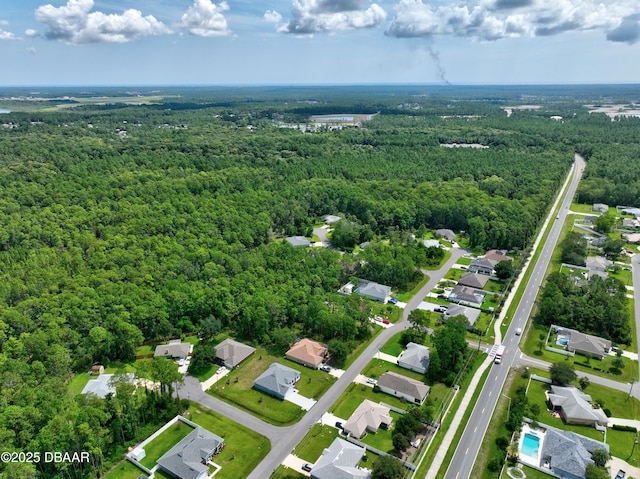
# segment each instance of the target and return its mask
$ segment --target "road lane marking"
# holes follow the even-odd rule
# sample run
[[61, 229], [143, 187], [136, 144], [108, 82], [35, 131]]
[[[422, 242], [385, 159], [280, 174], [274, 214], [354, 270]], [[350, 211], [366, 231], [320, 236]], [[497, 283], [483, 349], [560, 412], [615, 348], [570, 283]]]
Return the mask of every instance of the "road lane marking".
[[484, 414], [485, 410], [485, 409], [484, 407], [481, 413]]
[[477, 430], [477, 425], [474, 429], [474, 434]]
[[467, 448], [465, 452], [465, 455], [467, 455], [469, 451], [469, 448]]

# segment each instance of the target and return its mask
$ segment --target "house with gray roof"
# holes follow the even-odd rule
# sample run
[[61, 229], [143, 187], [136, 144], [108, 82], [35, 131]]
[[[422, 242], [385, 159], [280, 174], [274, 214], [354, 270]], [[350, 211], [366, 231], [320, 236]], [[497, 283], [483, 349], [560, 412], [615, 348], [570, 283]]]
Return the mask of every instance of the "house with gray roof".
[[336, 223], [342, 219], [342, 217], [335, 215], [334, 215], [327, 214], [322, 217], [323, 218], [326, 225], [330, 225], [331, 224]]
[[426, 346], [410, 342], [406, 345], [406, 349], [399, 355], [397, 362], [400, 367], [420, 373], [424, 374], [428, 368], [429, 364], [430, 349]]
[[430, 239], [428, 240], [423, 240], [421, 241], [422, 245], [426, 247], [426, 248], [437, 247], [439, 248], [443, 246], [441, 244], [438, 240]]
[[456, 286], [453, 290], [449, 295], [449, 301], [456, 303], [460, 303], [478, 307], [481, 305], [484, 300], [484, 295], [479, 292], [479, 290], [465, 286]]
[[608, 268], [612, 266], [613, 262], [609, 260], [602, 256], [590, 256], [585, 259], [586, 267], [590, 270], [595, 270], [604, 272]]
[[494, 267], [498, 263], [488, 258], [477, 258], [472, 260], [467, 270], [472, 273], [478, 273], [486, 275], [492, 275], [494, 271]]
[[376, 283], [376, 282], [359, 279], [357, 287], [354, 292], [358, 294], [362, 295], [374, 301], [383, 303], [387, 303], [391, 296], [391, 287], [384, 285]]
[[[89, 380], [83, 389], [81, 394], [93, 394], [101, 398], [105, 398], [109, 394], [115, 394], [116, 390], [115, 386], [111, 384], [111, 379], [116, 375], [112, 374], [102, 374], [94, 379]], [[135, 383], [135, 373], [126, 373], [119, 376], [124, 376], [129, 383]]]
[[162, 470], [179, 479], [203, 479], [209, 477], [209, 470], [207, 463], [224, 447], [224, 439], [214, 434], [203, 428], [198, 426], [189, 434], [160, 458], [157, 463]]
[[483, 289], [486, 285], [490, 278], [486, 275], [472, 272], [466, 272], [460, 277], [458, 281], [458, 285], [464, 286], [468, 286], [472, 288]]
[[541, 459], [540, 467], [550, 469], [552, 474], [559, 478], [576, 479], [584, 479], [587, 465], [593, 463], [592, 456], [592, 452], [597, 449], [603, 449], [609, 452], [609, 445], [603, 442], [588, 438], [570, 431], [565, 431], [541, 424], [546, 429], [543, 440], [540, 446], [541, 449], [539, 455]]
[[606, 213], [608, 212], [609, 206], [605, 204], [599, 203], [594, 203], [592, 207], [592, 211], [602, 213]]
[[564, 387], [552, 385], [551, 390], [548, 394], [548, 400], [552, 407], [560, 413], [567, 423], [572, 424], [595, 425], [607, 426], [609, 421], [602, 408], [595, 408], [592, 404], [591, 396], [574, 387]]
[[603, 359], [604, 357], [609, 351], [612, 345], [611, 341], [606, 339], [584, 333], [568, 328], [560, 327], [562, 326], [552, 325], [551, 328], [560, 336], [569, 336], [566, 346], [568, 351], [599, 359]]
[[293, 237], [288, 237], [287, 236], [286, 241], [294, 247], [310, 247], [311, 243], [303, 236], [291, 236]]
[[444, 315], [444, 320], [460, 315], [464, 315], [469, 322], [469, 326], [473, 326], [479, 318], [481, 311], [477, 309], [463, 306], [458, 304], [451, 303], [448, 308]]
[[371, 432], [375, 433], [380, 427], [387, 428], [391, 425], [392, 421], [390, 414], [390, 408], [373, 402], [366, 398], [358, 407], [350, 417], [343, 425], [343, 430], [348, 434], [358, 439], [362, 437], [367, 432]]
[[451, 242], [456, 241], [456, 234], [450, 229], [437, 229], [435, 232], [436, 237], [443, 238], [446, 240]]
[[177, 341], [168, 344], [164, 344], [156, 346], [154, 353], [154, 357], [165, 357], [173, 359], [186, 359], [191, 352], [193, 345], [189, 343]]
[[226, 367], [229, 369], [233, 369], [245, 360], [250, 356], [255, 353], [256, 349], [252, 347], [236, 341], [232, 339], [227, 338], [215, 347], [216, 359]]
[[401, 397], [414, 404], [422, 405], [431, 388], [420, 381], [403, 376], [403, 375], [392, 372], [387, 372], [379, 377], [377, 384], [381, 391], [396, 397]]
[[632, 207], [617, 207], [617, 210], [619, 213], [631, 215], [637, 218], [640, 217], [640, 208]]
[[336, 438], [330, 446], [323, 451], [322, 455], [315, 464], [310, 473], [312, 479], [370, 479], [371, 475], [365, 470], [357, 467], [366, 452], [364, 448], [355, 445], [340, 438]]
[[283, 365], [279, 363], [272, 363], [267, 370], [255, 379], [253, 386], [254, 388], [277, 398], [284, 400], [287, 394], [293, 390], [294, 386], [300, 379], [300, 373], [296, 370]]

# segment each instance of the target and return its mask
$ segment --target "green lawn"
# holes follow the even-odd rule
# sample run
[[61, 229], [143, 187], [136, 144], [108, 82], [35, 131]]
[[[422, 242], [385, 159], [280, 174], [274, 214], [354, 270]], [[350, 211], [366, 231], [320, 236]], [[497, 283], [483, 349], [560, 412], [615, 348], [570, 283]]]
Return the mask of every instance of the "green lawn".
[[424, 379], [424, 375], [401, 367], [396, 364], [380, 359], [373, 358], [363, 370], [361, 374], [374, 379], [378, 379], [383, 374], [387, 372], [393, 372], [416, 380], [423, 381]]
[[339, 435], [338, 430], [332, 425], [326, 425], [314, 424], [310, 430], [294, 449], [293, 454], [306, 461], [314, 464], [322, 454], [323, 450], [329, 446]]
[[286, 359], [270, 355], [264, 348], [258, 348], [251, 358], [232, 371], [223, 379], [208, 390], [210, 394], [243, 409], [272, 424], [280, 426], [292, 424], [298, 420], [304, 415], [305, 411], [295, 404], [272, 397], [265, 393], [253, 389], [253, 381], [261, 374], [275, 361], [297, 370], [301, 373], [301, 378], [296, 386], [302, 395], [311, 398], [317, 399], [335, 382], [335, 378], [322, 371], [307, 368]]
[[[466, 257], [462, 257], [457, 260], [456, 264], [460, 265], [464, 265], [468, 266], [471, 264], [472, 260], [471, 258]], [[465, 272], [467, 271], [462, 271]]]
[[94, 379], [98, 376], [93, 376], [86, 372], [75, 374], [69, 382], [67, 386], [69, 392], [73, 395], [81, 394], [82, 391], [90, 379]]
[[[609, 277], [615, 278], [621, 281], [624, 285], [629, 286], [633, 285], [632, 276], [632, 272], [624, 270], [625, 269], [621, 269], [616, 271], [610, 270], [608, 273]], [[629, 293], [634, 294], [630, 290]]]
[[184, 416], [206, 429], [224, 438], [226, 447], [212, 460], [222, 468], [214, 478], [218, 479], [235, 479], [248, 476], [251, 471], [257, 466], [268, 453], [271, 447], [268, 439], [241, 425], [211, 411], [198, 409], [198, 404], [192, 403], [190, 408]]
[[372, 387], [354, 383], [352, 383], [336, 401], [331, 408], [330, 412], [339, 417], [347, 420], [356, 409], [360, 405], [365, 398], [377, 403], [383, 402], [392, 405], [401, 409], [405, 409], [410, 405], [405, 400], [404, 402], [397, 398], [381, 392], [374, 392]]
[[506, 285], [506, 282], [498, 281], [491, 279], [487, 282], [487, 283], [483, 289], [486, 291], [497, 293], [501, 293], [504, 289]]
[[382, 451], [391, 454], [394, 450], [392, 439], [393, 427], [395, 423], [401, 415], [391, 410], [390, 414], [392, 421], [391, 427], [388, 429], [379, 428], [376, 433], [367, 432], [367, 434], [361, 438], [362, 442]]
[[422, 268], [426, 270], [437, 270], [441, 268], [449, 259], [451, 256], [451, 252], [447, 250], [444, 251], [444, 255], [443, 257], [439, 263], [435, 265], [421, 265]]
[[194, 430], [192, 427], [180, 421], [178, 421], [145, 446], [145, 457], [139, 462], [144, 466], [150, 469], [156, 465], [157, 460], [182, 439]]
[[453, 280], [458, 281], [463, 274], [467, 272], [458, 268], [452, 268], [447, 271], [447, 272], [444, 277], [444, 279]]
[[280, 465], [274, 472], [270, 477], [270, 479], [304, 479], [308, 477], [296, 471], [286, 467], [284, 465]]
[[139, 356], [153, 354], [155, 349], [155, 345], [143, 345], [136, 348], [135, 356]]
[[[593, 211], [593, 205], [589, 204], [581, 204], [572, 202], [570, 206], [570, 210], [574, 212], [581, 213], [585, 213], [593, 215], [598, 214]], [[615, 212], [615, 207], [614, 210]]]
[[126, 459], [121, 462], [108, 473], [103, 479], [136, 479], [142, 474], [142, 470], [137, 467], [127, 460]]
[[211, 364], [211, 365], [200, 373], [194, 376], [202, 382], [206, 381], [208, 379], [216, 373], [219, 368], [220, 367], [214, 364]]
[[404, 346], [400, 343], [400, 339], [402, 335], [402, 332], [398, 332], [391, 337], [380, 350], [382, 352], [396, 357], [400, 355], [404, 349]]
[[126, 363], [115, 362], [105, 365], [104, 374], [114, 374], [135, 373], [136, 369], [135, 364], [130, 362]]

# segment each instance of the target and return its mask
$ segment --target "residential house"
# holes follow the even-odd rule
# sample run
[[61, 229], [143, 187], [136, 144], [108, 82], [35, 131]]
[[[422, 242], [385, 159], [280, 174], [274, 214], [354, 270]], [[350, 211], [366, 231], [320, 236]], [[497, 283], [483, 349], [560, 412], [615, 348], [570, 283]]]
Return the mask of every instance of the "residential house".
[[558, 410], [567, 423], [572, 424], [608, 426], [608, 418], [602, 409], [593, 407], [591, 397], [575, 387], [564, 387], [552, 385], [551, 390], [548, 394], [548, 400], [554, 410]]
[[314, 369], [318, 369], [326, 358], [328, 351], [328, 347], [326, 344], [314, 341], [307, 338], [304, 338], [297, 342], [287, 351], [285, 355], [288, 359]]
[[228, 338], [219, 343], [215, 348], [216, 356], [216, 360], [229, 369], [233, 369], [245, 360], [250, 356], [255, 353], [256, 349], [252, 347], [236, 341], [232, 339]]
[[640, 228], [640, 220], [636, 219], [630, 219], [626, 218], [622, 220], [622, 226], [626, 228]]
[[497, 262], [486, 258], [479, 258], [472, 260], [468, 268], [468, 271], [474, 273], [478, 273], [486, 275], [492, 275], [494, 271], [494, 268]]
[[452, 230], [448, 229], [437, 229], [435, 232], [436, 237], [445, 239], [446, 240], [451, 242], [455, 242], [456, 240], [456, 235]]
[[513, 261], [513, 257], [507, 255], [505, 250], [501, 250], [493, 249], [485, 252], [484, 258], [495, 262], [495, 264], [502, 261]]
[[[84, 394], [93, 394], [104, 399], [109, 394], [116, 394], [116, 389], [114, 385], [112, 385], [111, 381], [115, 374], [102, 374], [97, 377], [88, 381], [81, 393]], [[127, 373], [123, 375], [129, 383], [135, 383], [135, 373]]]
[[597, 449], [603, 449], [609, 452], [609, 445], [605, 443], [568, 431], [561, 430], [545, 425], [541, 425], [546, 431], [540, 446], [539, 457], [541, 458], [540, 467], [550, 469], [552, 474], [559, 478], [574, 479], [584, 479], [587, 465], [593, 463], [592, 452]]
[[387, 428], [391, 425], [392, 421], [389, 408], [365, 399], [358, 407], [350, 417], [343, 425], [343, 430], [348, 434], [358, 439], [362, 437], [367, 432], [371, 432], [375, 433], [380, 427]]
[[402, 375], [392, 372], [387, 372], [379, 377], [377, 384], [381, 391], [396, 397], [401, 397], [414, 404], [422, 405], [431, 388], [420, 381], [406, 377]]
[[406, 349], [399, 355], [397, 362], [400, 367], [424, 374], [428, 368], [430, 351], [428, 347], [411, 342], [406, 345]]
[[625, 240], [627, 243], [631, 244], [635, 244], [640, 243], [640, 233], [634, 233], [630, 234], [625, 234], [621, 235], [621, 238]]
[[439, 248], [442, 247], [441, 243], [437, 240], [430, 239], [428, 240], [423, 240], [421, 241], [422, 243], [426, 248], [437, 247]]
[[590, 270], [595, 270], [604, 272], [608, 268], [612, 266], [613, 262], [609, 260], [602, 256], [590, 256], [586, 258], [586, 267]]
[[358, 281], [358, 285], [354, 292], [364, 296], [374, 301], [382, 303], [387, 303], [391, 296], [391, 287], [384, 285], [379, 284], [375, 282], [359, 279]]
[[461, 303], [473, 306], [479, 307], [484, 300], [484, 295], [479, 292], [479, 290], [464, 286], [456, 286], [453, 290], [449, 295], [449, 301], [456, 303]]
[[303, 236], [294, 236], [290, 237], [287, 237], [286, 240], [289, 243], [294, 247], [310, 247], [311, 243]]
[[486, 285], [490, 278], [487, 275], [478, 273], [467, 272], [462, 275], [458, 281], [458, 285], [471, 287], [477, 289], [483, 289]]
[[207, 464], [212, 458], [216, 454], [224, 447], [224, 439], [214, 434], [203, 428], [198, 426], [194, 430], [158, 459], [157, 463], [160, 469], [179, 479], [203, 479], [209, 477], [209, 469]]
[[570, 338], [567, 345], [567, 350], [573, 352], [592, 357], [602, 360], [609, 351], [612, 345], [611, 341], [595, 336], [572, 330], [570, 330]]
[[481, 312], [480, 310], [473, 308], [466, 307], [458, 304], [450, 304], [447, 310], [444, 314], [444, 320], [460, 315], [464, 315], [467, 319], [471, 327], [475, 324], [479, 317]]
[[255, 379], [253, 387], [274, 397], [284, 400], [288, 393], [292, 392], [295, 384], [300, 380], [300, 373], [296, 370], [283, 365], [279, 363], [272, 363], [267, 370]]
[[336, 223], [342, 219], [342, 217], [334, 215], [327, 214], [322, 217], [323, 218], [326, 225], [330, 225], [331, 224]]
[[605, 204], [599, 203], [594, 203], [592, 207], [592, 211], [602, 213], [606, 213], [608, 212], [609, 206]]
[[363, 448], [355, 445], [340, 438], [336, 438], [328, 448], [324, 449], [322, 455], [315, 464], [311, 471], [311, 479], [370, 479], [369, 471], [357, 467], [367, 451]]
[[617, 207], [617, 210], [622, 214], [632, 215], [633, 216], [637, 218], [640, 217], [640, 208], [632, 207]]
[[178, 341], [156, 346], [154, 353], [154, 357], [165, 357], [178, 360], [187, 358], [191, 352], [193, 345], [189, 343], [185, 343]]
[[104, 366], [102, 365], [93, 365], [91, 369], [91, 375], [100, 375], [104, 373]]

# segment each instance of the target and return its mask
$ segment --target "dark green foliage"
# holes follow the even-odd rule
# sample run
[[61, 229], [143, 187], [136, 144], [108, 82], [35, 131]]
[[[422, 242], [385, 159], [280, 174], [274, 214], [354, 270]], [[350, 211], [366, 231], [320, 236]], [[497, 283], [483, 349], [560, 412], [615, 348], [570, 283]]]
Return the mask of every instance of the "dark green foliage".
[[506, 280], [512, 276], [514, 272], [514, 268], [512, 262], [513, 261], [501, 261], [496, 264], [495, 268], [496, 276], [500, 279]]
[[466, 353], [468, 348], [465, 337], [468, 322], [465, 316], [461, 315], [447, 319], [442, 328], [437, 330], [433, 338], [433, 349], [431, 350], [429, 367], [427, 371], [427, 377], [434, 382], [444, 382], [448, 385], [452, 385], [455, 381], [456, 376], [461, 370], [466, 359]]
[[400, 433], [394, 432], [392, 439], [393, 446], [395, 450], [401, 452], [406, 450], [410, 446], [410, 442], [408, 438], [404, 435]]
[[509, 438], [502, 436], [500, 436], [496, 438], [495, 443], [501, 450], [505, 450], [509, 446], [510, 442]]
[[609, 471], [605, 467], [599, 466], [595, 464], [588, 464], [586, 468], [585, 475], [585, 479], [609, 479], [610, 477]]
[[596, 449], [592, 451], [592, 458], [596, 465], [602, 467], [604, 467], [607, 462], [610, 458], [611, 457], [608, 451], [604, 449]]
[[610, 427], [615, 430], [628, 432], [632, 432], [636, 433], [638, 432], [636, 428], [632, 426], [614, 424]]
[[574, 231], [569, 231], [564, 239], [559, 246], [561, 253], [561, 261], [567, 264], [579, 266], [585, 266], [585, 264], [587, 241], [578, 233]]
[[373, 464], [373, 469], [371, 475], [372, 479], [401, 479], [404, 477], [405, 469], [402, 463], [397, 459], [392, 456], [379, 456]]
[[549, 369], [550, 377], [554, 384], [564, 386], [568, 385], [576, 379], [577, 375], [572, 365], [566, 362], [558, 362], [552, 364]]

